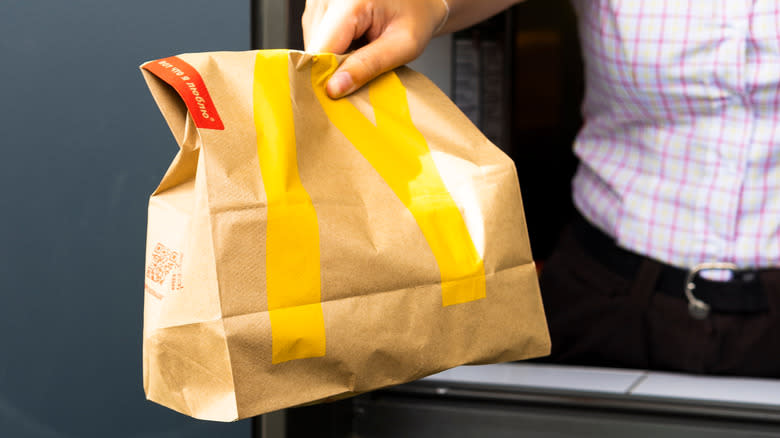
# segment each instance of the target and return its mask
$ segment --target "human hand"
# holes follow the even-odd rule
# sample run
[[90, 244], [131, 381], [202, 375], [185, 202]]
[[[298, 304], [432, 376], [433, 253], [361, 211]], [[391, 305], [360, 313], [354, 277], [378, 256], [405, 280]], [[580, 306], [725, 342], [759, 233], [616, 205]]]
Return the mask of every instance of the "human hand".
[[353, 41], [363, 37], [369, 42], [351, 54], [329, 79], [326, 88], [330, 98], [338, 98], [351, 93], [381, 74], [413, 60], [418, 57], [438, 30], [442, 28], [449, 14], [449, 5], [443, 0], [307, 0], [302, 20], [305, 47], [308, 52], [328, 52], [342, 54], [349, 48]]

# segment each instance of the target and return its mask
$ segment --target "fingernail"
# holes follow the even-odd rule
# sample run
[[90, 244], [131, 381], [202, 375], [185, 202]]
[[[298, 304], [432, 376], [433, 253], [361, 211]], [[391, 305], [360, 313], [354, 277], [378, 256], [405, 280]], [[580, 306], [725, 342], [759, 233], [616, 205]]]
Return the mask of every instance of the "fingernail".
[[331, 77], [327, 84], [327, 91], [330, 97], [335, 98], [341, 97], [351, 91], [354, 85], [351, 75], [347, 72], [338, 72]]

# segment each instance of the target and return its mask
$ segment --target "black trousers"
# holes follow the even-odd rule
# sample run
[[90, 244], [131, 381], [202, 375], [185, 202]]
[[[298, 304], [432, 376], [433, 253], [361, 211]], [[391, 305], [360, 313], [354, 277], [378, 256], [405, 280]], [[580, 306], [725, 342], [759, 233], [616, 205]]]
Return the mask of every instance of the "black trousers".
[[540, 279], [542, 295], [552, 341], [552, 355], [542, 361], [557, 363], [617, 367], [711, 374], [769, 377], [780, 377], [780, 270], [762, 271], [758, 277], [767, 296], [768, 307], [762, 311], [747, 313], [726, 313], [712, 312], [706, 319], [698, 320], [690, 316], [685, 298], [657, 292], [656, 287], [661, 264], [645, 258], [632, 278], [625, 278], [597, 261], [569, 226], [562, 236], [555, 251], [544, 265]]

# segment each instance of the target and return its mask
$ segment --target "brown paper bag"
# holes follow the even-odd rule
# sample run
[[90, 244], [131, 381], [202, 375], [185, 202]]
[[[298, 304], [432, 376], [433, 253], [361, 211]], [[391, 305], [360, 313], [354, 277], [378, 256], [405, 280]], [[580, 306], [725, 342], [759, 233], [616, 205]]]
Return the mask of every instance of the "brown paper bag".
[[324, 82], [338, 64], [339, 57], [288, 51], [187, 54], [146, 63], [141, 67], [147, 82], [181, 149], [150, 199], [146, 267], [143, 358], [144, 385], [148, 399], [200, 419], [231, 421], [285, 408], [411, 381], [458, 365], [520, 360], [549, 353], [549, 341], [525, 224], [514, 163], [484, 137], [430, 81], [405, 67], [384, 75], [348, 99], [332, 100], [325, 95]]

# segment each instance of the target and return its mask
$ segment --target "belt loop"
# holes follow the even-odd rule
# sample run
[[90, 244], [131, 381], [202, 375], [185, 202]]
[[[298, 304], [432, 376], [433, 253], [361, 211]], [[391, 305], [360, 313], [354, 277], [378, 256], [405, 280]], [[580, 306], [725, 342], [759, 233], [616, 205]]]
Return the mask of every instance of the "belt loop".
[[644, 310], [648, 307], [650, 299], [655, 291], [658, 280], [662, 267], [661, 263], [649, 258], [644, 258], [640, 264], [639, 268], [635, 277], [632, 282], [630, 294]]

